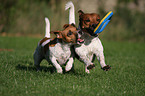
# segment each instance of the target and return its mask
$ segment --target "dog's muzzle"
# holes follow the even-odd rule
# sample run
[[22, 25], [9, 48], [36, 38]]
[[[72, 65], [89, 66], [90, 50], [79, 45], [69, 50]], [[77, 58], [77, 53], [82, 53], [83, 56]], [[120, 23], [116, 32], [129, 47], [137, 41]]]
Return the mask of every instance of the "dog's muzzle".
[[81, 37], [83, 34], [84, 33], [80, 30], [77, 31], [78, 35], [77, 44], [83, 44], [84, 43], [84, 39], [81, 39]]
[[90, 28], [86, 28], [87, 32], [92, 36], [98, 37], [97, 36], [99, 35], [94, 34], [94, 31], [98, 24], [93, 24], [88, 27]]
[[98, 24], [93, 24], [89, 26], [89, 29], [91, 29], [91, 31], [94, 31]]

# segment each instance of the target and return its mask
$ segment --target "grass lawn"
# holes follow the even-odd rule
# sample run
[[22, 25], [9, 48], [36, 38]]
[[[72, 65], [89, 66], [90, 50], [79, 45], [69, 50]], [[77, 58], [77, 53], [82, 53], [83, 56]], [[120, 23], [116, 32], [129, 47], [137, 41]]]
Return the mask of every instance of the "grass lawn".
[[75, 71], [73, 72], [63, 74], [59, 74], [53, 71], [53, 67], [44, 60], [41, 64], [42, 68], [42, 72], [36, 72], [36, 71], [33, 65], [33, 53], [35, 49], [38, 42], [41, 38], [19, 37], [0, 37], [0, 96], [123, 96], [145, 96], [145, 43], [133, 43], [127, 42], [105, 41], [103, 40], [102, 42], [104, 46], [104, 50], [106, 61], [106, 63], [112, 66], [111, 70], [107, 72], [103, 71], [97, 61], [95, 61], [96, 68], [90, 71], [90, 74], [86, 74], [84, 71], [84, 67], [83, 63], [82, 63], [75, 59], [74, 66]]

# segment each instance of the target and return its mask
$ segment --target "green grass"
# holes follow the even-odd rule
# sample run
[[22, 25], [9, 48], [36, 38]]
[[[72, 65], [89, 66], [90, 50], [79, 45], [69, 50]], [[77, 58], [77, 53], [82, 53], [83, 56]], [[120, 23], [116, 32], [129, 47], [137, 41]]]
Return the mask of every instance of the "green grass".
[[73, 72], [62, 74], [57, 74], [56, 72], [52, 71], [53, 67], [44, 60], [41, 64], [42, 68], [42, 72], [37, 72], [33, 66], [33, 53], [36, 47], [37, 43], [41, 38], [18, 37], [0, 37], [0, 49], [13, 49], [13, 51], [0, 51], [0, 96], [123, 96], [121, 95], [128, 96], [145, 96], [145, 79], [144, 77], [145, 73], [144, 68], [145, 70], [145, 44], [143, 43], [118, 42], [114, 41], [102, 41], [104, 47], [104, 51], [106, 59], [106, 63], [112, 66], [111, 70], [107, 72], [102, 71], [96, 59], [96, 68], [92, 70], [90, 74], [86, 74], [84, 71], [84, 65], [77, 60], [75, 60], [74, 65], [75, 72]]

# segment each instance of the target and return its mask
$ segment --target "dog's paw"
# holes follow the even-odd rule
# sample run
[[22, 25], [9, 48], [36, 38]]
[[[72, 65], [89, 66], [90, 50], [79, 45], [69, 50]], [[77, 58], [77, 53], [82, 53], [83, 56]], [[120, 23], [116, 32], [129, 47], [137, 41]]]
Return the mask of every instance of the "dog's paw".
[[85, 71], [88, 75], [90, 72], [87, 68]]
[[66, 73], [67, 72], [71, 70], [72, 68], [72, 64], [67, 64], [65, 68]]
[[63, 70], [61, 69], [57, 69], [57, 73], [63, 74]]
[[109, 71], [111, 68], [111, 66], [107, 65], [108, 66], [104, 66], [102, 69], [105, 71]]
[[86, 69], [90, 70], [94, 68], [95, 66], [96, 65], [92, 64], [86, 67], [88, 68]]

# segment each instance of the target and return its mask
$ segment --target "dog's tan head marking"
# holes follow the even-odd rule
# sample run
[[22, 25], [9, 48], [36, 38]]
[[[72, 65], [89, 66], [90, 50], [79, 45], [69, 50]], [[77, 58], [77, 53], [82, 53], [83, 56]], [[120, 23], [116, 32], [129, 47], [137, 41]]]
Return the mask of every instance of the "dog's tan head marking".
[[91, 35], [92, 33], [98, 24], [99, 24], [100, 20], [100, 16], [98, 14], [94, 13], [85, 13], [81, 10], [78, 11], [79, 15], [79, 20], [80, 24], [79, 24], [81, 28], [82, 29], [86, 29]]
[[85, 13], [81, 10], [78, 11], [79, 15], [79, 18], [81, 22], [79, 22], [83, 25], [80, 27], [84, 28], [88, 28], [94, 24], [98, 24], [100, 21], [100, 16], [98, 14], [94, 13]]
[[55, 34], [57, 37], [58, 38], [63, 40], [64, 42], [69, 43], [77, 43], [77, 29], [74, 24], [66, 24], [63, 26], [64, 30], [62, 31], [52, 31], [51, 33]]

